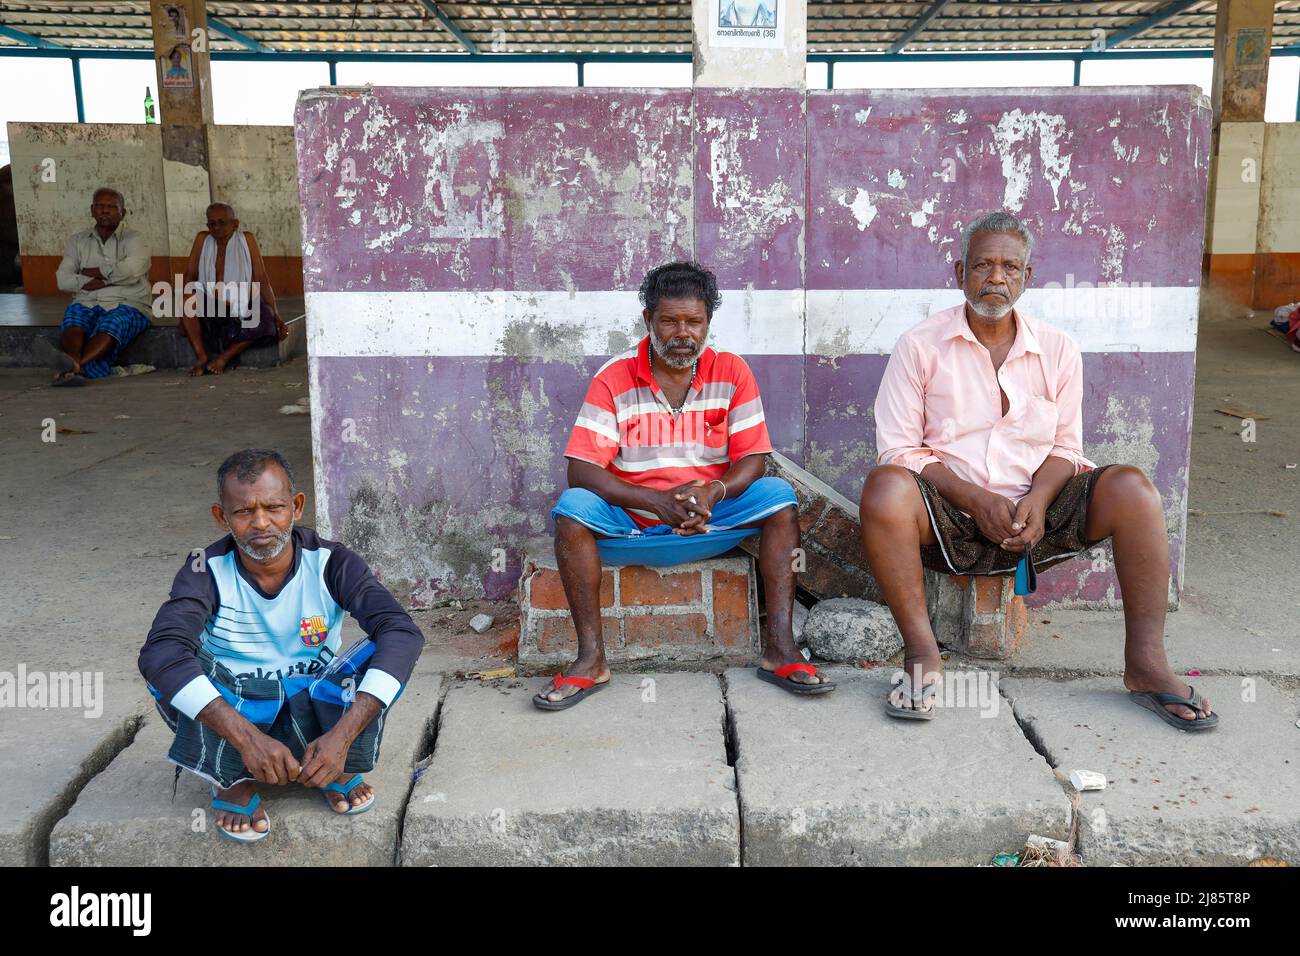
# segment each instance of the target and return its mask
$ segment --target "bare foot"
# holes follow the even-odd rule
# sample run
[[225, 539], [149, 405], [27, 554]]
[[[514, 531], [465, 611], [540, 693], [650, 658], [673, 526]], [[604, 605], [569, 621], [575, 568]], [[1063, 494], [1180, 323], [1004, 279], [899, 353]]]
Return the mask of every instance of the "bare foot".
[[926, 712], [934, 708], [933, 697], [924, 706], [920, 700], [913, 701], [911, 692], [920, 690], [928, 685], [941, 683], [943, 674], [943, 661], [937, 650], [931, 655], [906, 656], [903, 670], [906, 678], [890, 690], [888, 697], [890, 705], [901, 710], [914, 710]]
[[[1143, 693], [1171, 693], [1187, 699], [1190, 695], [1190, 686], [1183, 680], [1168, 670], [1163, 673], [1150, 675], [1126, 672], [1124, 676], [1124, 685], [1128, 690]], [[1177, 716], [1190, 722], [1198, 718], [1208, 717], [1212, 712], [1209, 699], [1202, 697], [1202, 708], [1198, 712], [1187, 706], [1176, 704], [1165, 704], [1165, 709]]]
[[[610, 677], [610, 672], [603, 655], [598, 659], [588, 661], [580, 658], [562, 672], [567, 677], [577, 677], [593, 679], [597, 684], [608, 681]], [[562, 700], [578, 692], [581, 689], [574, 685], [569, 685], [556, 689], [552, 683], [548, 688], [544, 688], [540, 693], [548, 700], [554, 702]]]
[[219, 357], [206, 363], [206, 369], [213, 374], [220, 375], [225, 371], [227, 361]]
[[[249, 816], [220, 810], [216, 811], [216, 824], [227, 832], [236, 833], [246, 832], [251, 829], [260, 832], [265, 832], [270, 826], [264, 809], [260, 806], [253, 812], [251, 823]], [[243, 807], [251, 800], [254, 793], [255, 781], [245, 781], [225, 790], [219, 790], [217, 798]]]
[[[351, 808], [361, 806], [374, 794], [374, 788], [363, 781], [347, 793], [346, 797], [336, 791], [324, 791], [326, 797], [336, 813], [344, 813]], [[345, 784], [356, 774], [350, 774], [346, 772], [332, 782], [341, 785]]]
[[208, 363], [208, 357], [205, 355], [197, 358], [195, 364], [191, 366], [188, 372], [190, 377], [199, 377], [206, 373], [206, 367]]
[[[795, 644], [791, 643], [781, 647], [768, 647], [761, 660], [760, 665], [764, 670], [774, 671], [785, 665], [793, 663], [808, 663]], [[813, 674], [800, 670], [795, 670], [786, 678], [794, 683], [813, 684], [830, 683], [830, 678], [820, 674]]]

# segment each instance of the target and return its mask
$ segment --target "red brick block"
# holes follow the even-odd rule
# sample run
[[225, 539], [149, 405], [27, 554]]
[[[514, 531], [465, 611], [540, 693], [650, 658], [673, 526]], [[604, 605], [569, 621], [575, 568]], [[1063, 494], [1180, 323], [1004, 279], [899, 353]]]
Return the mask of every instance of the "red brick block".
[[[569, 605], [558, 570], [547, 568], [539, 568], [530, 577], [531, 597], [531, 606], [540, 609], [568, 609]], [[601, 609], [613, 607], [614, 599], [613, 572], [607, 570], [602, 573], [600, 591], [600, 605]]]
[[707, 641], [707, 618], [701, 613], [671, 615], [643, 615], [629, 616], [624, 619], [625, 647], [655, 648], [670, 645], [694, 645]]
[[699, 571], [659, 573], [658, 569], [639, 566], [625, 566], [620, 573], [620, 602], [623, 607], [698, 604], [702, 599], [702, 586]]
[[[566, 615], [547, 618], [542, 621], [537, 640], [538, 651], [543, 654], [562, 652], [577, 653], [577, 637], [575, 628], [571, 617]], [[616, 618], [602, 617], [603, 640], [607, 649], [619, 647], [619, 622]]]
[[745, 575], [714, 570], [712, 574], [714, 625], [714, 638], [722, 647], [730, 649], [748, 649], [751, 645], [753, 625], [749, 600], [749, 577]]
[[1001, 610], [1009, 589], [1013, 584], [1012, 579], [1001, 577], [979, 576], [974, 579], [973, 585], [975, 604], [975, 613], [980, 614], [986, 614], [997, 613]]

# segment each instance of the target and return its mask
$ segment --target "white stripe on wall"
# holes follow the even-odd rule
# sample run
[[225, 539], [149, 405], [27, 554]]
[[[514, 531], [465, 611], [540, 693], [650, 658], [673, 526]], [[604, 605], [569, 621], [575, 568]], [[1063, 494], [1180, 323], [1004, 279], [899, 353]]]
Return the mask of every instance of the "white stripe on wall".
[[[631, 292], [511, 292], [497, 291], [314, 292], [306, 294], [309, 354], [316, 357], [391, 356], [514, 356], [572, 361], [581, 355], [606, 356], [634, 344], [644, 333], [637, 296]], [[710, 341], [718, 348], [746, 355], [798, 355], [807, 353], [823, 355], [888, 354], [902, 331], [931, 314], [962, 301], [956, 290], [723, 290], [723, 305], [713, 319]], [[1189, 352], [1195, 349], [1199, 289], [1195, 287], [1104, 287], [1028, 290], [1018, 306], [1030, 316], [1045, 320], [1071, 335], [1084, 352]]]

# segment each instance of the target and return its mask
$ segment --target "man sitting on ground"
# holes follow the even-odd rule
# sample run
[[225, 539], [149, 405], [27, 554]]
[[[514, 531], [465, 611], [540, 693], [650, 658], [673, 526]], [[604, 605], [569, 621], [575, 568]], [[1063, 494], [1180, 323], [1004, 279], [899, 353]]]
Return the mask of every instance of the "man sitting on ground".
[[185, 288], [197, 281], [201, 290], [197, 297], [197, 316], [188, 309], [182, 310], [181, 326], [195, 353], [196, 361], [189, 371], [189, 375], [217, 374], [238, 367], [240, 355], [251, 346], [286, 339], [288, 330], [278, 314], [274, 294], [253, 232], [242, 231], [233, 206], [223, 202], [214, 202], [207, 207], [207, 229], [196, 234], [184, 275]]
[[1008, 575], [1028, 550], [1037, 568], [1059, 563], [1111, 538], [1124, 611], [1126, 637], [1124, 682], [1134, 700], [1181, 730], [1205, 730], [1218, 724], [1209, 704], [1170, 670], [1163, 643], [1169, 581], [1169, 551], [1162, 497], [1144, 473], [1131, 465], [1094, 466], [1082, 453], [1082, 361], [1078, 346], [1064, 333], [1013, 308], [1031, 279], [1032, 236], [1016, 217], [998, 211], [980, 216], [965, 229], [955, 275], [967, 302], [931, 316], [902, 334], [891, 355], [874, 405], [880, 463], [865, 479], [860, 512], [866, 557], [905, 642], [905, 679], [890, 692], [885, 709], [891, 716], [923, 720], [933, 717], [933, 696], [941, 681], [942, 661], [927, 615], [923, 568], [954, 575]]
[[108, 376], [123, 347], [151, 326], [152, 303], [148, 275], [151, 259], [145, 238], [138, 232], [122, 225], [126, 213], [123, 195], [113, 188], [101, 187], [92, 196], [91, 213], [95, 226], [69, 238], [56, 276], [59, 289], [75, 294], [63, 317], [60, 369], [52, 384], [61, 386], [85, 384], [86, 380]]
[[533, 701], [542, 710], [564, 710], [601, 688], [610, 680], [601, 632], [599, 595], [602, 563], [663, 566], [720, 555], [744, 537], [760, 533], [760, 560], [767, 612], [767, 630], [759, 676], [796, 693], [825, 693], [835, 686], [804, 660], [792, 634], [796, 550], [801, 540], [794, 491], [785, 480], [764, 476], [766, 454], [772, 451], [758, 388], [750, 369], [740, 357], [705, 345], [712, 317], [721, 300], [713, 274], [693, 263], [675, 262], [650, 271], [640, 287], [646, 335], [635, 348], [606, 362], [591, 382], [567, 446], [569, 486], [554, 508], [556, 560], [576, 629], [579, 653], [567, 676], [561, 673]]
[[[254, 781], [321, 788], [335, 813], [355, 815], [371, 808], [375, 791], [360, 775], [374, 768], [381, 742], [383, 715], [399, 696], [423, 648], [423, 634], [355, 552], [293, 524], [302, 514], [306, 496], [296, 491], [291, 466], [275, 451], [251, 448], [229, 456], [217, 472], [218, 500], [210, 510], [227, 535], [200, 554], [196, 552], [176, 575], [170, 596], [157, 615], [139, 657], [139, 668], [175, 736], [167, 758], [212, 783], [218, 832], [240, 842], [256, 842], [270, 833], [270, 822], [254, 789]], [[340, 655], [343, 613], [350, 612], [367, 635]]]

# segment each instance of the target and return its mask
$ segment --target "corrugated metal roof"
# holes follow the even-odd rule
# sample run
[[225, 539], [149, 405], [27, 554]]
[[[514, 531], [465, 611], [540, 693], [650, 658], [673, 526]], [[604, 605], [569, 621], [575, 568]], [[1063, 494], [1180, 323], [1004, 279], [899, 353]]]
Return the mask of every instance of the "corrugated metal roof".
[[[454, 34], [459, 31], [481, 53], [690, 53], [691, 44], [691, 4], [602, 0], [527, 0], [469, 3], [405, 0], [383, 3], [339, 2], [212, 2], [207, 13], [226, 28], [273, 51], [463, 53], [467, 49]], [[1145, 23], [1146, 27], [1122, 43], [1121, 49], [1210, 47], [1213, 43], [1216, 1], [1160, 0], [1109, 2], [1039, 0], [888, 2], [810, 2], [808, 6], [808, 48], [811, 53], [886, 52], [905, 38], [907, 51], [1088, 50], [1098, 35], [1112, 36]], [[60, 45], [79, 48], [146, 49], [151, 47], [148, 0], [73, 2], [3, 0], [0, 4], [0, 25]], [[1300, 0], [1280, 0], [1275, 5], [1274, 45], [1300, 44]], [[212, 49], [239, 50], [249, 45], [213, 32]], [[0, 35], [0, 46], [22, 45], [20, 40]]]

